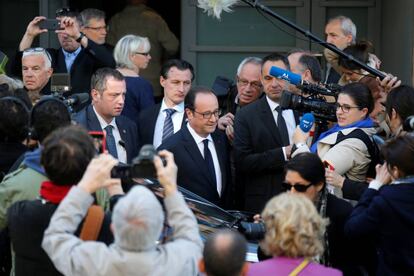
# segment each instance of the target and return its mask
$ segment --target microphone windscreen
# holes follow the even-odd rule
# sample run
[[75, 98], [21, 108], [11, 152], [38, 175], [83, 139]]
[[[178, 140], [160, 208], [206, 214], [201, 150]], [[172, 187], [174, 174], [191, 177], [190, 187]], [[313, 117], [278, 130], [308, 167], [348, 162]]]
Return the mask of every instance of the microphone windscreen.
[[293, 73], [284, 69], [280, 68], [276, 66], [272, 66], [269, 73], [273, 76], [277, 78], [285, 80], [289, 82], [294, 85], [298, 85], [302, 84], [302, 80], [300, 75]]
[[310, 131], [315, 121], [315, 118], [313, 114], [311, 113], [305, 113], [302, 117], [300, 121], [300, 125], [299, 125], [301, 130], [306, 133]]

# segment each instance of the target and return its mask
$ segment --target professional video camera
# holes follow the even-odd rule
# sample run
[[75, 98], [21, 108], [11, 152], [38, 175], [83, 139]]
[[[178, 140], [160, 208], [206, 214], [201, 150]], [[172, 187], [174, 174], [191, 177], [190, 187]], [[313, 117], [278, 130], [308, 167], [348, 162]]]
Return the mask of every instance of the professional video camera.
[[63, 102], [67, 105], [70, 112], [73, 113], [83, 108], [89, 101], [89, 93], [77, 93], [69, 95], [67, 94], [71, 92], [70, 79], [70, 75], [66, 73], [54, 73], [51, 78], [51, 96], [55, 97]]
[[302, 91], [302, 95], [296, 95], [288, 91], [284, 91], [280, 103], [282, 109], [293, 109], [303, 113], [312, 112], [317, 120], [322, 121], [336, 121], [336, 109], [334, 103], [329, 103], [326, 101], [326, 97], [331, 97], [336, 100], [337, 94], [341, 89], [340, 85], [333, 84], [325, 85], [325, 86], [309, 83], [301, 79], [300, 75], [291, 72], [275, 66], [271, 66], [270, 75], [287, 81], [294, 85]]
[[328, 103], [324, 97], [319, 94], [311, 94], [307, 97], [300, 95], [295, 95], [294, 93], [284, 90], [280, 101], [280, 105], [282, 109], [291, 109], [296, 110], [302, 113], [312, 112], [317, 120], [322, 121], [331, 121], [333, 122], [337, 120], [336, 115], [336, 108], [334, 103]]

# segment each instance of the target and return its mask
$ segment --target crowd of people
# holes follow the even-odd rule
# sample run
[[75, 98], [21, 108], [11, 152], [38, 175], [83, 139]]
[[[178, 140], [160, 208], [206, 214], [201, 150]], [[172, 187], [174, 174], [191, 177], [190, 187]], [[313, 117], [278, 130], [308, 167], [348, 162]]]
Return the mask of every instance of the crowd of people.
[[[389, 73], [381, 80], [331, 51], [324, 51], [328, 66], [325, 75], [313, 53], [296, 48], [287, 54], [270, 53], [264, 57], [245, 57], [235, 69], [235, 84], [229, 88], [224, 102], [211, 87], [192, 85], [196, 74], [192, 64], [182, 59], [168, 59], [161, 63], [162, 51], [174, 56], [179, 44], [162, 18], [139, 1], [129, 1], [130, 5], [111, 19], [108, 34], [103, 11], [87, 9], [79, 13], [61, 9], [57, 14], [61, 29], [56, 31], [61, 48], [56, 49], [32, 48], [34, 39], [49, 30], [39, 27], [45, 17], [37, 16], [28, 25], [11, 65], [13, 78], [0, 74], [0, 246], [0, 274], [23, 275], [230, 275], [410, 275], [414, 270], [414, 242], [410, 242], [414, 223], [414, 138], [412, 134], [414, 109], [414, 89]], [[183, 188], [226, 210], [239, 210], [265, 227], [264, 238], [258, 242], [258, 263], [246, 263], [247, 242], [244, 236], [232, 229], [219, 229], [202, 241], [196, 218], [177, 187]], [[300, 126], [304, 110], [282, 106], [282, 98], [286, 90], [306, 100], [310, 95], [271, 73], [273, 66], [296, 73], [307, 83], [323, 87], [324, 83], [339, 83], [339, 92], [317, 98], [332, 110], [333, 122], [318, 117], [310, 132]], [[371, 67], [380, 69], [380, 59], [373, 54], [370, 43], [356, 41], [356, 25], [346, 16], [337, 16], [328, 21], [325, 29], [327, 41]], [[159, 151], [152, 159], [156, 177], [162, 188], [162, 203], [140, 178], [119, 179], [111, 177], [113, 170], [135, 162], [141, 148], [149, 144]], [[58, 97], [50, 84], [53, 73], [70, 74], [70, 89]], [[149, 32], [131, 28], [137, 21], [141, 27], [149, 23]], [[88, 92], [88, 99], [84, 100], [77, 94]]]

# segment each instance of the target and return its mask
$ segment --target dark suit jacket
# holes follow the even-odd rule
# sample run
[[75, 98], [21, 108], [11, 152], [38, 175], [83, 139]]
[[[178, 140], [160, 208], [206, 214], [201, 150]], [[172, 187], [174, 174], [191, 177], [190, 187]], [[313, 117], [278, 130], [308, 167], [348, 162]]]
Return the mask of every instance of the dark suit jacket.
[[283, 171], [286, 162], [284, 156], [282, 148], [283, 144], [276, 123], [265, 96], [243, 108], [238, 111], [235, 120], [234, 129], [235, 137], [233, 143], [236, 165], [236, 174], [238, 179], [242, 179], [240, 184], [236, 182], [236, 185], [244, 185], [245, 193], [245, 211], [260, 213], [268, 200], [282, 191], [281, 186]]
[[[141, 147], [146, 144], [153, 144], [154, 134], [156, 124], [159, 112], [160, 112], [161, 107], [161, 103], [158, 103], [158, 104], [151, 106], [140, 112], [138, 122], [138, 129], [140, 144]], [[185, 112], [184, 115], [181, 127], [185, 126], [186, 118]]]
[[[91, 77], [96, 70], [103, 67], [108, 67], [115, 68], [115, 62], [112, 53], [111, 48], [105, 45], [101, 45], [97, 44], [91, 40], [88, 40], [88, 48], [82, 48], [80, 52], [75, 59], [70, 71], [71, 83], [72, 89], [69, 93], [65, 93], [65, 97], [75, 93], [89, 93]], [[57, 49], [49, 48], [46, 50], [50, 53], [52, 60], [52, 67], [55, 73], [68, 73], [62, 48]], [[12, 73], [21, 78], [22, 74], [22, 66], [21, 64], [22, 52], [18, 52], [12, 66]]]
[[213, 183], [208, 171], [205, 161], [194, 139], [191, 135], [187, 127], [184, 127], [179, 131], [167, 139], [165, 141], [158, 149], [165, 149], [172, 152], [178, 168], [177, 182], [181, 187], [185, 188], [209, 201], [222, 207], [226, 206], [228, 197], [226, 192], [230, 182], [230, 166], [228, 152], [228, 145], [225, 134], [218, 130], [211, 134], [215, 147], [219, 161], [222, 178], [222, 189], [221, 198], [219, 195], [215, 183]]
[[[125, 143], [125, 147], [127, 154], [127, 162], [131, 163], [132, 159], [138, 155], [139, 149], [138, 137], [136, 124], [129, 119], [121, 115], [115, 118], [120, 134], [121, 138]], [[102, 131], [99, 121], [93, 109], [92, 105], [88, 105], [87, 107], [75, 115], [73, 119], [78, 123], [83, 126], [89, 131]]]

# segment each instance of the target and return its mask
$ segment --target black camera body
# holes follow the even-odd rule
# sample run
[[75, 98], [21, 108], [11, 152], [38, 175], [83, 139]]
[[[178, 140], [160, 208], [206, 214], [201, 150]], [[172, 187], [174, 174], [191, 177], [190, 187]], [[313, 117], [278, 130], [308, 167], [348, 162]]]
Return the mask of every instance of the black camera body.
[[334, 122], [337, 121], [336, 114], [336, 108], [334, 103], [330, 103], [326, 102], [325, 98], [319, 95], [315, 95], [311, 94], [308, 98], [301, 95], [297, 95], [291, 92], [287, 91], [283, 91], [280, 103], [282, 109], [291, 109], [299, 111], [301, 113], [311, 112], [315, 116], [317, 120], [322, 121], [330, 121]]
[[127, 180], [134, 178], [148, 178], [146, 179], [156, 178], [156, 172], [155, 167], [153, 162], [155, 157], [157, 153], [153, 145], [144, 145], [141, 149], [138, 156], [132, 160], [132, 164], [124, 164], [116, 166], [112, 169], [111, 174], [111, 178], [118, 178], [122, 179]]

